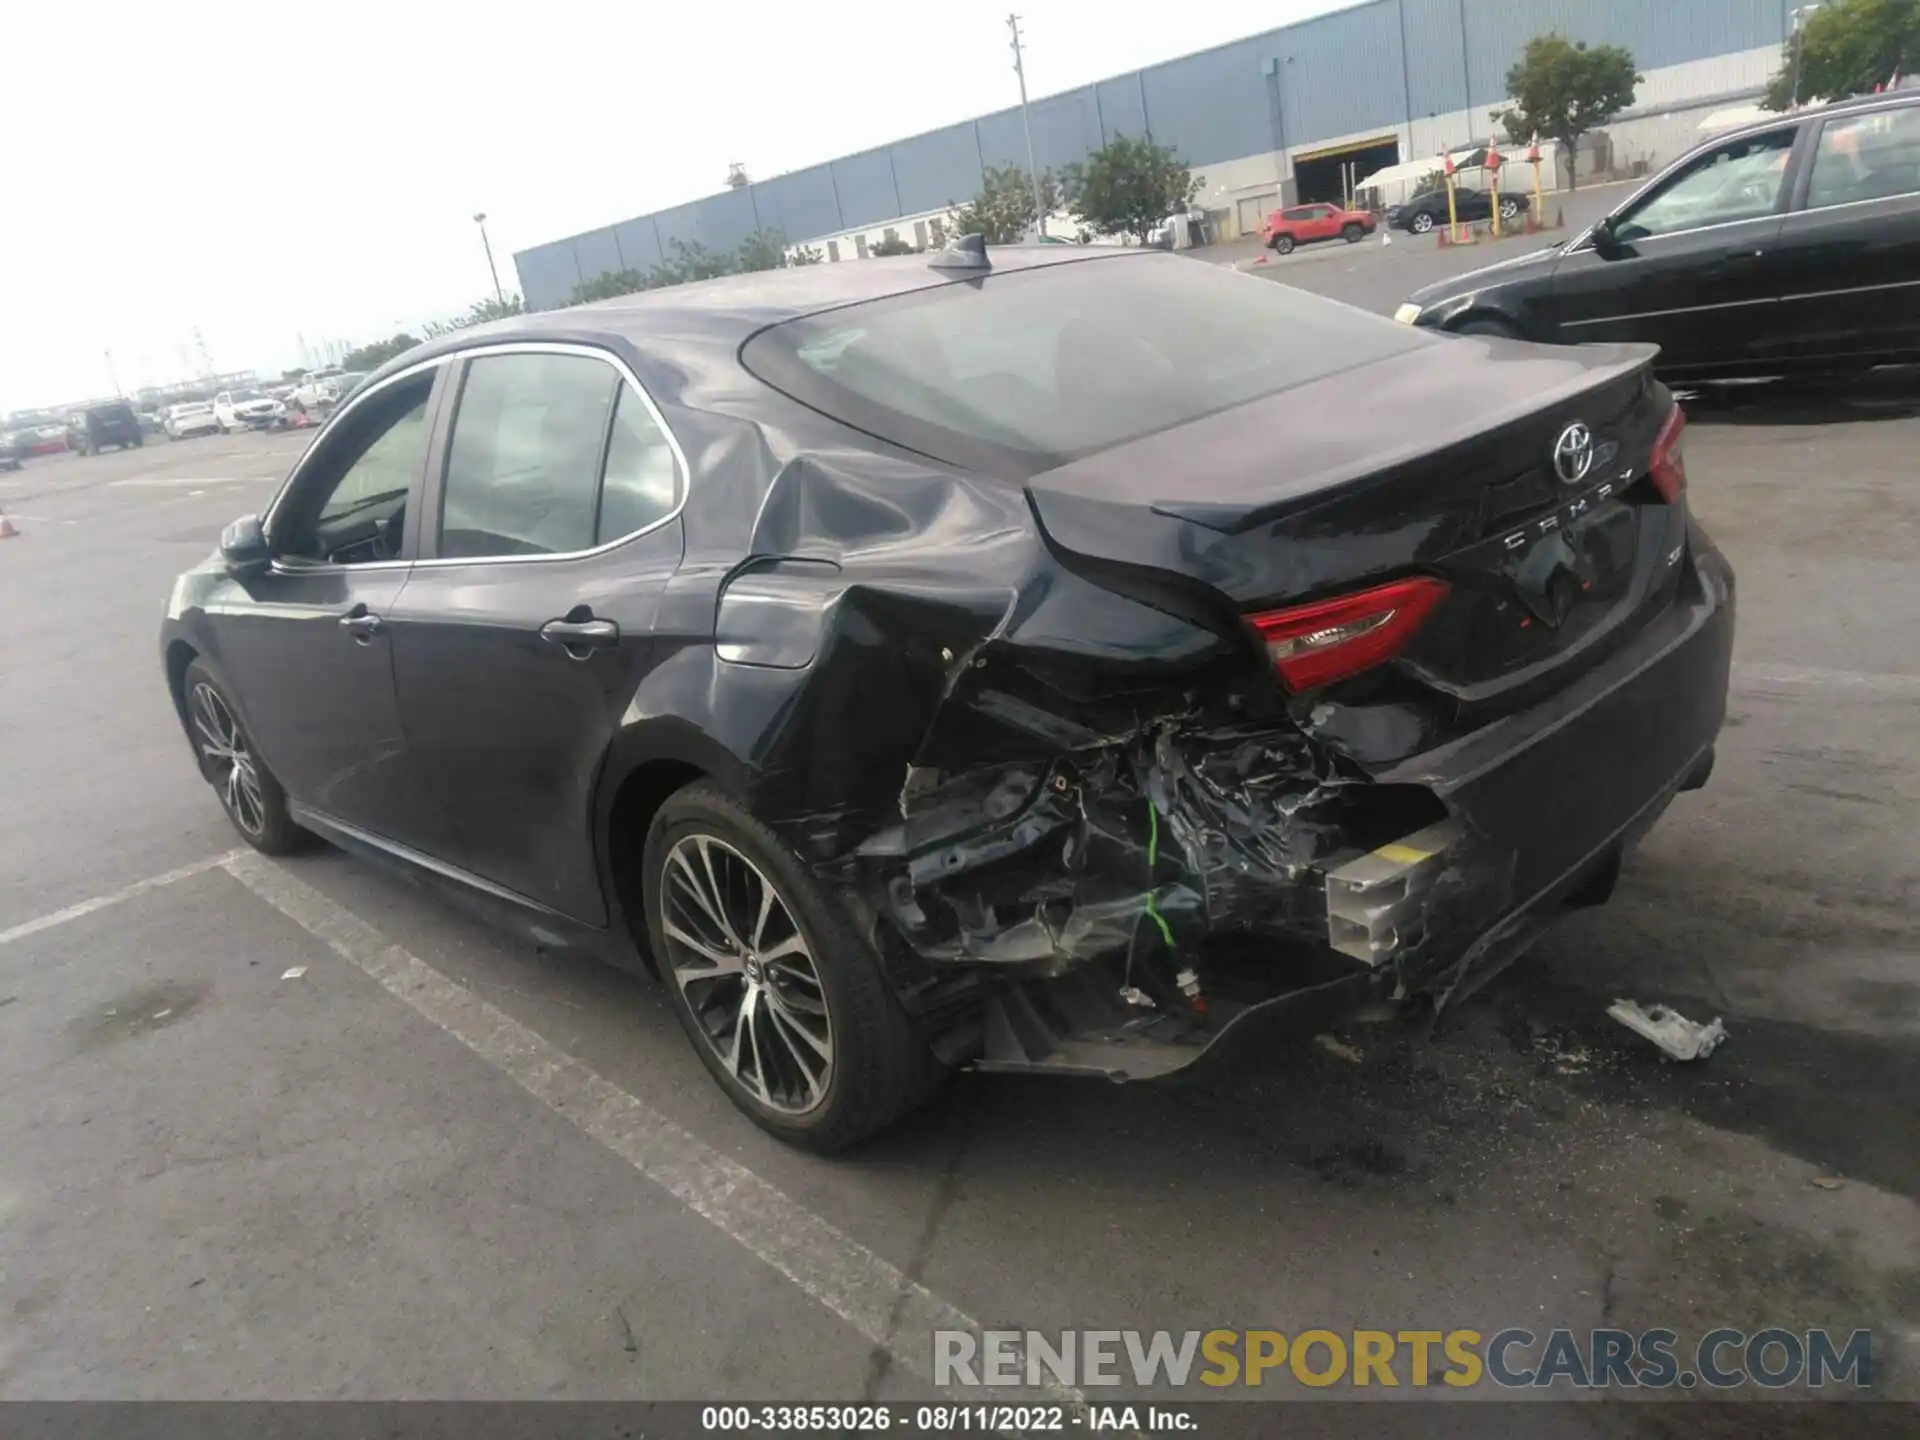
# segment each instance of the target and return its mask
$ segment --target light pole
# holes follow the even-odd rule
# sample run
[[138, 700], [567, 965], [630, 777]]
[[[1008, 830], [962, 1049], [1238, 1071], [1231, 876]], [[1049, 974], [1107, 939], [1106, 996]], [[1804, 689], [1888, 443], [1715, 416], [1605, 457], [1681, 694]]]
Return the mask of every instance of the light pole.
[[1790, 108], [1797, 110], [1800, 98], [1801, 59], [1804, 48], [1804, 18], [1819, 8], [1819, 4], [1810, 4], [1795, 8], [1789, 13], [1794, 41], [1792, 68], [1792, 98]]
[[103, 354], [115, 395], [119, 396], [123, 394], [110, 350], [103, 350]]
[[1040, 179], [1035, 158], [1028, 108], [1028, 100], [1024, 77], [1022, 46], [1017, 14], [1009, 14], [1006, 22], [1011, 33], [1011, 47], [1014, 58], [1014, 67], [1019, 83], [1021, 113], [1035, 208], [1035, 222], [1037, 233], [1044, 236], [1046, 213], [1042, 199]]
[[497, 302], [504, 306], [504, 295], [498, 279], [497, 270], [485, 227], [486, 213], [477, 211], [473, 216], [473, 220], [479, 228], [496, 297]]

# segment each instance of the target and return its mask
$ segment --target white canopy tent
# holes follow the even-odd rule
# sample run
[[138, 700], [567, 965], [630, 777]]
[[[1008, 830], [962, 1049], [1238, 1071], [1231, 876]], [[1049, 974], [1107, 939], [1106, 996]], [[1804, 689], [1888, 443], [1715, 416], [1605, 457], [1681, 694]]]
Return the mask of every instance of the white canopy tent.
[[[1355, 187], [1356, 204], [1377, 209], [1385, 209], [1405, 203], [1419, 190], [1422, 181], [1444, 168], [1444, 158], [1437, 155], [1389, 166], [1362, 179]], [[1502, 158], [1503, 188], [1514, 183], [1513, 175], [1525, 175], [1528, 187], [1532, 182], [1531, 168], [1526, 159], [1526, 147], [1476, 145], [1449, 152], [1458, 172], [1483, 169], [1484, 154], [1497, 147]], [[1554, 146], [1542, 145], [1543, 183], [1557, 188], [1557, 162], [1553, 154]], [[1485, 184], [1483, 175], [1468, 183]]]

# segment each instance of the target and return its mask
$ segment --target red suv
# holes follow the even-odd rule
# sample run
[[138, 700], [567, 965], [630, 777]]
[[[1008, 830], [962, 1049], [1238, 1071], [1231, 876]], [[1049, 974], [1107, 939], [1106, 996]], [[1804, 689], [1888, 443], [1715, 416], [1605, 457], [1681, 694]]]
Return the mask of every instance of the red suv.
[[1296, 245], [1336, 238], [1355, 243], [1375, 230], [1377, 221], [1371, 213], [1346, 209], [1327, 203], [1313, 203], [1277, 210], [1270, 215], [1265, 232], [1267, 247], [1281, 254], [1290, 253]]

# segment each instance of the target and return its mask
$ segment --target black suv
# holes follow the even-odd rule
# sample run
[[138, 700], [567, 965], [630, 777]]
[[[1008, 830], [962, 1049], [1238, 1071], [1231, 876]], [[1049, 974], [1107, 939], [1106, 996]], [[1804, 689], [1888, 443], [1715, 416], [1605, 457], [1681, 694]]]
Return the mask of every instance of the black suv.
[[69, 416], [66, 423], [69, 449], [82, 455], [97, 453], [105, 446], [124, 448], [144, 445], [144, 437], [138, 418], [131, 406], [122, 401], [90, 406]]

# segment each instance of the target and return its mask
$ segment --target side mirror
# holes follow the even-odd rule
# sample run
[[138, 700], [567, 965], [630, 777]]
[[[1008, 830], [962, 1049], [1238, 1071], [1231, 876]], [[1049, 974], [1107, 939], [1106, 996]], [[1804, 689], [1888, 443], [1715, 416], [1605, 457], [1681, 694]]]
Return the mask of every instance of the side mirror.
[[1625, 253], [1627, 246], [1619, 237], [1615, 229], [1615, 218], [1610, 215], [1603, 217], [1594, 224], [1590, 233], [1594, 250], [1604, 258], [1615, 258]]
[[258, 515], [248, 515], [233, 522], [224, 529], [219, 540], [219, 552], [234, 575], [247, 575], [261, 570], [270, 562], [271, 554], [268, 540]]

